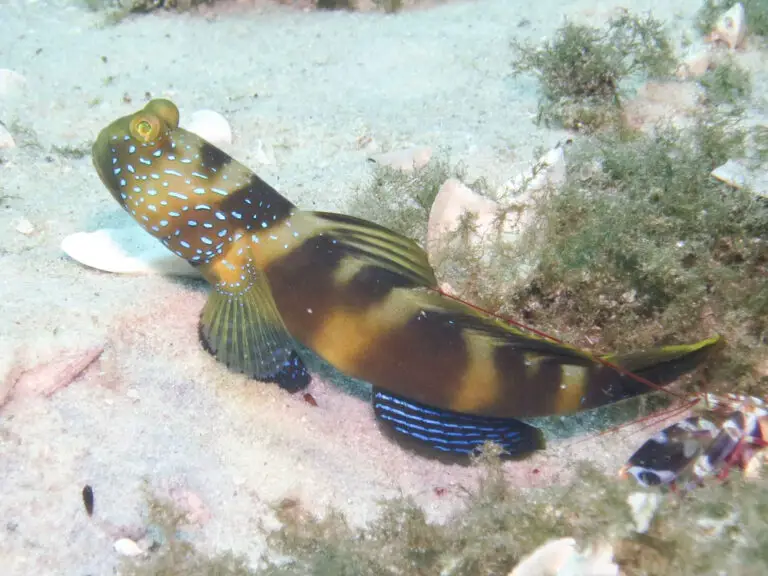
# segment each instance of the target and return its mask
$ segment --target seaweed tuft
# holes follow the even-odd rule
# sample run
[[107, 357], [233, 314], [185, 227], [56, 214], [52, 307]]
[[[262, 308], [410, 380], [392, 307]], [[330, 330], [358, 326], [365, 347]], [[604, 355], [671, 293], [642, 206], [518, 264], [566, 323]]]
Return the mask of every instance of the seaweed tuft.
[[368, 219], [414, 239], [423, 245], [425, 244], [430, 209], [443, 183], [451, 177], [461, 178], [465, 175], [462, 167], [451, 167], [447, 159], [433, 159], [424, 166], [410, 171], [404, 171], [384, 165], [375, 165], [371, 180], [368, 184], [357, 189], [348, 208], [349, 213]]
[[699, 79], [699, 83], [705, 90], [707, 104], [716, 106], [722, 104], [737, 105], [750, 96], [751, 92], [751, 81], [749, 73], [737, 64], [730, 57], [713, 69], [708, 71]]
[[651, 16], [641, 17], [625, 12], [610, 21], [605, 29], [568, 22], [557, 31], [554, 39], [539, 46], [513, 41], [512, 45], [515, 55], [512, 65], [513, 74], [534, 73], [540, 82], [539, 121], [560, 125], [566, 128], [589, 132], [621, 123], [621, 83], [632, 75], [665, 76], [671, 73], [676, 63], [671, 45], [663, 30], [662, 24]]
[[576, 478], [566, 486], [522, 492], [510, 486], [500, 459], [500, 448], [489, 443], [472, 461], [478, 472], [476, 484], [465, 491], [462, 505], [441, 522], [430, 521], [425, 511], [407, 496], [381, 501], [379, 518], [365, 527], [353, 528], [339, 511], [330, 510], [321, 518], [310, 513], [296, 500], [284, 500], [274, 505], [273, 512], [281, 526], [266, 533], [269, 550], [254, 567], [230, 552], [209, 557], [178, 536], [185, 516], [169, 502], [148, 496], [150, 528], [158, 532], [157, 543], [144, 558], [123, 560], [120, 573], [126, 576], [216, 575], [221, 576], [373, 576], [426, 575], [465, 576], [506, 576], [523, 557], [548, 540], [573, 536], [583, 548], [606, 541], [613, 545], [615, 560], [627, 576], [694, 575], [716, 573], [765, 574], [768, 569], [768, 493], [765, 479], [750, 482], [734, 477], [725, 482], [715, 480], [689, 494], [659, 493], [661, 502], [646, 534], [635, 533], [627, 497], [636, 489], [635, 484], [604, 475], [587, 464], [576, 463]]
[[186, 513], [178, 509], [171, 500], [154, 497], [145, 485], [145, 492], [148, 510], [147, 522], [150, 531], [154, 536], [154, 541], [146, 556], [124, 559], [120, 567], [120, 576], [252, 576], [258, 573], [251, 570], [245, 558], [227, 552], [211, 557], [197, 550], [193, 544], [180, 536], [180, 532], [186, 522]]
[[539, 208], [546, 235], [537, 272], [529, 287], [515, 297], [517, 308], [529, 311], [529, 319], [542, 328], [572, 333], [569, 340], [604, 351], [646, 347], [707, 336], [717, 330], [729, 340], [728, 355], [713, 363], [711, 377], [733, 391], [734, 387], [753, 393], [765, 393], [748, 374], [766, 342], [768, 284], [768, 204], [748, 190], [732, 189], [711, 177], [710, 172], [730, 158], [743, 156], [746, 134], [731, 117], [699, 117], [691, 128], [659, 127], [653, 135], [639, 135], [627, 140], [616, 134], [603, 134], [577, 146], [566, 185], [543, 201]]

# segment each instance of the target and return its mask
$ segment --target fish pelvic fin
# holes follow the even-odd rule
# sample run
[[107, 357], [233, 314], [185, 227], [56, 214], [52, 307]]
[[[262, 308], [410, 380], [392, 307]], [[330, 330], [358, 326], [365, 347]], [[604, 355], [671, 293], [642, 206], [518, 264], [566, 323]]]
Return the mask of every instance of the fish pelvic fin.
[[310, 214], [317, 219], [318, 232], [331, 236], [344, 247], [346, 254], [357, 258], [406, 278], [411, 282], [419, 286], [437, 288], [437, 282], [434, 271], [429, 262], [426, 252], [413, 240], [389, 229], [365, 220], [346, 215], [327, 212], [311, 212]]
[[432, 407], [375, 387], [373, 387], [373, 405], [375, 414], [380, 424], [395, 436], [397, 440], [411, 441], [444, 454], [461, 455], [470, 455], [479, 451], [486, 442], [493, 442], [503, 449], [503, 456], [518, 458], [545, 447], [544, 437], [540, 430], [519, 420], [508, 418], [498, 418], [473, 415]]
[[309, 383], [311, 376], [296, 351], [297, 344], [287, 330], [277, 309], [267, 281], [261, 273], [249, 267], [244, 285], [234, 290], [222, 283], [215, 284], [203, 310], [199, 325], [199, 335], [204, 348], [233, 371], [240, 372], [259, 380], [276, 383], [282, 388], [293, 391], [305, 388]]

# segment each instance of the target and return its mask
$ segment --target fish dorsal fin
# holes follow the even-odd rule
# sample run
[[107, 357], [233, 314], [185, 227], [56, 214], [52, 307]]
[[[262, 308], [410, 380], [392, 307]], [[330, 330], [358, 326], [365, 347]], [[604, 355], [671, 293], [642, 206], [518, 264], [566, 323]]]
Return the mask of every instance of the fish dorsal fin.
[[205, 348], [220, 361], [235, 371], [244, 373], [259, 380], [277, 382], [281, 387], [291, 390], [303, 388], [309, 383], [310, 376], [296, 352], [297, 344], [287, 330], [277, 309], [269, 286], [264, 275], [252, 267], [247, 267], [246, 281], [237, 289], [215, 284], [201, 316], [199, 331], [201, 340]]
[[376, 266], [401, 275], [417, 285], [428, 287], [437, 287], [437, 280], [426, 253], [415, 241], [385, 227], [347, 215], [325, 212], [311, 212], [313, 216], [318, 219], [318, 231], [325, 235], [331, 236], [345, 248], [347, 252]]

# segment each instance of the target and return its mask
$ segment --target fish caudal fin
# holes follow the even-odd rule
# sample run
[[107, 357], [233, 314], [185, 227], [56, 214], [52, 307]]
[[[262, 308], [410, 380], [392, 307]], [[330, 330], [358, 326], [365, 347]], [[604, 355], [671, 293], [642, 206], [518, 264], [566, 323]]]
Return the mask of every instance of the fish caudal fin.
[[476, 452], [488, 441], [494, 442], [504, 450], [507, 456], [517, 457], [544, 448], [544, 440], [540, 430], [521, 421], [513, 419], [487, 417], [465, 414], [431, 407], [393, 394], [378, 388], [373, 388], [373, 405], [375, 414], [381, 423], [395, 433], [427, 445], [440, 452], [467, 455]]
[[[698, 366], [723, 341], [719, 335], [692, 344], [667, 346], [640, 352], [603, 356], [601, 359], [617, 366], [658, 386], [665, 386]], [[646, 384], [626, 375], [621, 375], [620, 396], [617, 400], [630, 397], [651, 391]]]
[[311, 377], [295, 349], [297, 344], [287, 331], [277, 310], [269, 288], [263, 276], [253, 271], [250, 276], [248, 285], [238, 292], [231, 293], [215, 286], [204, 308], [199, 325], [199, 334], [203, 346], [220, 361], [233, 370], [263, 381], [274, 382], [291, 392], [308, 386]]

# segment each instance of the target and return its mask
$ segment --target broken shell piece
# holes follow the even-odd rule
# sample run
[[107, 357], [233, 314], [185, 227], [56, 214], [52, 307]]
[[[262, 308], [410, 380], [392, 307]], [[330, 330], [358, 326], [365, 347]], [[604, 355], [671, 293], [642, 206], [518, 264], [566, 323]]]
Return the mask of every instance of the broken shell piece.
[[569, 556], [556, 574], [556, 576], [619, 576], [619, 567], [613, 560], [613, 547], [604, 541], [595, 546], [591, 547], [582, 552], [576, 552]]
[[118, 554], [129, 557], [135, 557], [143, 554], [143, 552], [136, 542], [128, 538], [121, 538], [114, 542], [113, 547]]
[[564, 538], [556, 540], [550, 540], [522, 559], [508, 576], [555, 576], [566, 562], [569, 557], [576, 553], [576, 543], [574, 539], [570, 538]]
[[444, 250], [448, 243], [448, 237], [459, 228], [463, 217], [468, 214], [474, 217], [475, 232], [473, 241], [480, 241], [485, 235], [493, 230], [493, 226], [497, 219], [499, 207], [496, 202], [475, 192], [458, 180], [452, 178], [445, 181], [440, 188], [431, 208], [428, 222], [427, 237], [427, 250], [430, 255], [435, 255]]
[[73, 259], [89, 267], [108, 272], [130, 274], [159, 274], [190, 277], [200, 277], [200, 273], [185, 260], [173, 254], [154, 238], [137, 226], [123, 229], [104, 229], [89, 233], [85, 232], [76, 233], [66, 237], [61, 244], [62, 250]]
[[716, 23], [709, 37], [710, 42], [721, 42], [725, 44], [732, 50], [736, 49], [742, 46], [747, 32], [746, 17], [744, 7], [740, 2], [733, 6], [720, 17]]
[[644, 534], [648, 531], [661, 500], [661, 496], [657, 493], [645, 492], [633, 492], [628, 496], [627, 500], [634, 523], [634, 528], [637, 533]]
[[744, 466], [743, 476], [750, 480], [755, 480], [761, 478], [763, 474], [763, 469], [765, 466], [768, 455], [764, 450], [759, 450], [750, 456]]
[[605, 543], [593, 548], [589, 548], [583, 552], [577, 551], [575, 539], [570, 538], [549, 541], [521, 560], [521, 561], [508, 576], [615, 576], [619, 574], [618, 567], [613, 561], [613, 550], [611, 546]]
[[525, 193], [536, 192], [548, 187], [558, 187], [564, 184], [566, 179], [566, 160], [563, 146], [557, 146], [539, 158], [532, 168], [516, 176], [505, 183], [499, 191], [499, 196], [510, 195], [516, 196]]
[[728, 160], [726, 163], [714, 169], [711, 173], [712, 176], [721, 181], [735, 188], [742, 189], [747, 183], [747, 169], [735, 160]]
[[741, 189], [747, 187], [756, 194], [763, 197], [768, 198], [768, 171], [763, 169], [751, 170], [738, 161], [729, 159], [726, 163], [714, 169], [710, 174], [715, 178], [734, 188]]
[[693, 79], [702, 77], [706, 72], [715, 67], [715, 62], [712, 54], [708, 49], [703, 51], [693, 54], [684, 59], [682, 63], [677, 67], [676, 75], [680, 80]]
[[192, 113], [188, 122], [183, 127], [187, 130], [196, 134], [202, 138], [217, 146], [227, 145], [232, 143], [232, 133], [230, 125], [224, 116], [213, 110], [204, 109]]
[[[431, 208], [428, 222], [426, 244], [428, 257], [433, 266], [438, 266], [448, 255], [448, 247], [460, 250], [465, 248], [480, 249], [479, 259], [487, 265], [497, 252], [496, 248], [502, 243], [505, 250], [514, 250], [527, 230], [532, 230], [535, 213], [533, 205], [521, 200], [504, 206], [475, 192], [456, 179], [448, 179], [440, 188]], [[513, 276], [504, 281], [511, 284], [525, 282], [535, 268], [536, 256], [521, 255]], [[468, 217], [470, 226], [466, 226]]]
[[369, 160], [378, 164], [406, 172], [412, 171], [426, 166], [430, 161], [432, 154], [432, 149], [428, 147], [415, 147], [401, 150], [397, 150], [371, 156]]

